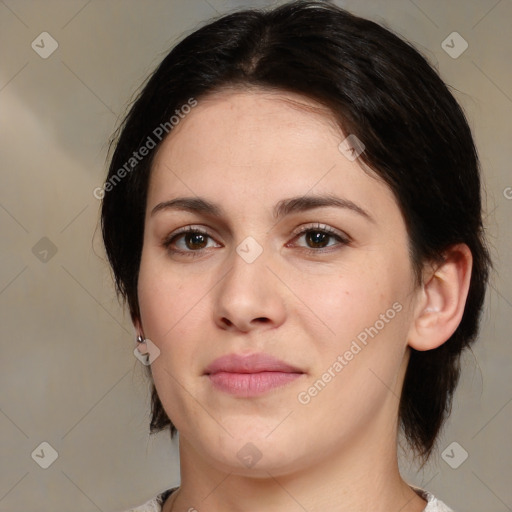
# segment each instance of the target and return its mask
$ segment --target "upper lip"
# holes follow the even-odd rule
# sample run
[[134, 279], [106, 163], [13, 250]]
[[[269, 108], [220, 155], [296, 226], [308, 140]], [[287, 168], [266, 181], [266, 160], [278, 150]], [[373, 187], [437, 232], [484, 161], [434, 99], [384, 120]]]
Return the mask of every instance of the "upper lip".
[[205, 374], [214, 374], [219, 372], [240, 373], [276, 372], [295, 373], [305, 373], [296, 367], [267, 354], [262, 353], [245, 355], [230, 354], [219, 357], [209, 364], [205, 370]]

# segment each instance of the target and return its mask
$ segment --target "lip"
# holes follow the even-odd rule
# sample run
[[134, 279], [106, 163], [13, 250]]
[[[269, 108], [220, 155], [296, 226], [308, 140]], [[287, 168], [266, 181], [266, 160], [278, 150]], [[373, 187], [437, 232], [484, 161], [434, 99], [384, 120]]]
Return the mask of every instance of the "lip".
[[244, 355], [232, 354], [226, 355], [214, 360], [205, 370], [205, 374], [214, 374], [219, 372], [240, 373], [278, 372], [287, 373], [305, 373], [298, 368], [267, 354], [261, 353]]
[[301, 377], [305, 372], [296, 367], [267, 354], [260, 353], [247, 355], [229, 354], [216, 359], [206, 368], [204, 373], [209, 379], [212, 385], [219, 390], [234, 395], [246, 397], [256, 396], [285, 385]]

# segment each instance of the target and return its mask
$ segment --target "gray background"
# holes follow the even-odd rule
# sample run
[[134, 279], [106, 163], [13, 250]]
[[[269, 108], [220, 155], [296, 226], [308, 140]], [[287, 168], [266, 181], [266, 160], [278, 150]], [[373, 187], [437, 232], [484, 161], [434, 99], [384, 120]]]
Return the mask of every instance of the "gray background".
[[[144, 367], [133, 357], [134, 332], [128, 317], [116, 301], [97, 230], [99, 202], [92, 191], [104, 181], [107, 143], [136, 88], [177, 40], [212, 17], [244, 6], [271, 6], [270, 2], [207, 0], [143, 1], [40, 1], [0, 0], [0, 227], [2, 235], [0, 277], [0, 511], [118, 511], [140, 503], [179, 482], [176, 442], [171, 443], [167, 433], [148, 436], [149, 406]], [[412, 41], [435, 65], [465, 108], [479, 148], [486, 186], [487, 226], [496, 267], [487, 299], [480, 341], [465, 359], [465, 372], [455, 400], [453, 414], [430, 464], [420, 471], [404, 460], [404, 471], [411, 482], [427, 487], [459, 512], [499, 512], [512, 510], [510, 423], [512, 418], [511, 353], [508, 321], [512, 312], [511, 237], [506, 221], [512, 213], [511, 139], [512, 93], [511, 39], [512, 0], [433, 1], [389, 0], [385, 2], [338, 1], [339, 5], [384, 24]], [[59, 43], [56, 51], [44, 60], [30, 45], [45, 30]], [[454, 30], [470, 45], [457, 59], [450, 56], [441, 45]], [[452, 465], [462, 459], [462, 447], [470, 456], [455, 470], [441, 456], [453, 441], [460, 445], [448, 451]], [[37, 464], [49, 460], [50, 449], [38, 445], [47, 441], [59, 456], [46, 470]], [[446, 43], [460, 50], [461, 40]]]

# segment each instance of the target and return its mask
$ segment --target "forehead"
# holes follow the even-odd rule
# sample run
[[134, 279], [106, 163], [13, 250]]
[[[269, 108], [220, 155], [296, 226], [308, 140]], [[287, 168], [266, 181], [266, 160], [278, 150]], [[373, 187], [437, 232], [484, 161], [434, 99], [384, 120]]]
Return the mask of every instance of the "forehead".
[[[197, 152], [208, 153], [210, 161], [220, 157], [227, 159], [246, 158], [248, 165], [252, 162], [256, 163], [269, 157], [269, 150], [276, 157], [292, 156], [288, 150], [295, 148], [303, 152], [307, 149], [301, 145], [306, 138], [309, 142], [309, 148], [313, 142], [318, 149], [325, 149], [327, 143], [336, 148], [342, 134], [331, 111], [309, 99], [294, 93], [256, 88], [227, 88], [200, 98], [195, 106], [173, 129], [158, 151], [160, 155], [170, 149], [174, 155], [194, 145]], [[248, 149], [252, 149], [252, 158], [247, 158]], [[251, 143], [258, 146], [251, 148]], [[275, 138], [276, 133], [281, 137]]]
[[362, 169], [360, 160], [350, 161], [338, 147], [345, 138], [333, 115], [326, 107], [293, 93], [262, 90], [231, 90], [227, 89], [199, 99], [197, 105], [181, 119], [161, 145], [154, 160], [148, 199], [151, 202], [170, 198], [166, 196], [179, 194], [224, 197], [226, 201], [271, 200], [275, 203], [284, 196], [299, 196], [309, 192], [330, 193], [337, 191], [370, 204], [375, 201], [395, 203], [389, 187], [371, 172]]

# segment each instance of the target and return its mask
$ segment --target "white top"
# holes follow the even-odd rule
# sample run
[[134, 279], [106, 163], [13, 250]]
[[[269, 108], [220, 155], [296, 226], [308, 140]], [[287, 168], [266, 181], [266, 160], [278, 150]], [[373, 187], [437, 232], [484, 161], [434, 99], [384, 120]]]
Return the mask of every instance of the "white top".
[[[158, 495], [139, 507], [133, 508], [125, 512], [162, 512], [162, 507], [163, 503], [172, 492], [178, 488], [174, 488]], [[413, 487], [413, 490], [428, 502], [423, 512], [452, 512], [454, 511], [427, 491]]]

